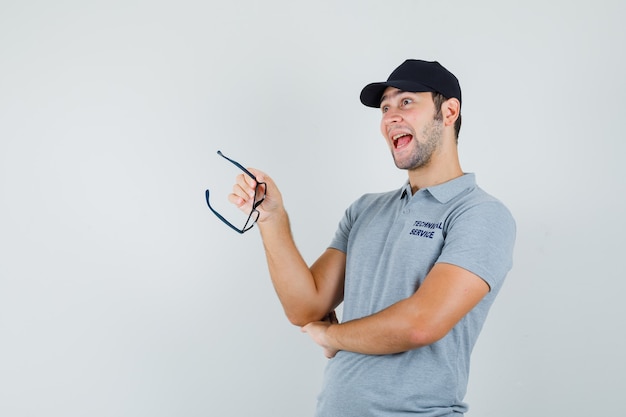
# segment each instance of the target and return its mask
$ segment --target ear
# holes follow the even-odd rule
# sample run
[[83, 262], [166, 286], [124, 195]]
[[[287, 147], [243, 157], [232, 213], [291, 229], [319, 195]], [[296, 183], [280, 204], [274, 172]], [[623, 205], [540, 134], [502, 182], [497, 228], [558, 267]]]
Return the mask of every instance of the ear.
[[454, 98], [451, 98], [442, 103], [442, 114], [443, 118], [444, 126], [453, 126], [460, 115], [460, 103], [458, 99]]

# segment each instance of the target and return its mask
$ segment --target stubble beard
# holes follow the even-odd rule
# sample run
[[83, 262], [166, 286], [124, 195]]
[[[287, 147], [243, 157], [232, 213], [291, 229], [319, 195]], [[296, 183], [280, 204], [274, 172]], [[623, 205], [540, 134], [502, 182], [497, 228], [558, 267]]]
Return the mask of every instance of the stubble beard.
[[416, 138], [413, 139], [417, 142], [412, 152], [408, 157], [401, 161], [400, 161], [393, 155], [396, 166], [400, 169], [413, 170], [421, 168], [428, 165], [430, 162], [433, 154], [440, 144], [443, 134], [443, 125], [442, 120], [435, 118], [426, 125], [424, 127], [420, 133], [421, 141]]

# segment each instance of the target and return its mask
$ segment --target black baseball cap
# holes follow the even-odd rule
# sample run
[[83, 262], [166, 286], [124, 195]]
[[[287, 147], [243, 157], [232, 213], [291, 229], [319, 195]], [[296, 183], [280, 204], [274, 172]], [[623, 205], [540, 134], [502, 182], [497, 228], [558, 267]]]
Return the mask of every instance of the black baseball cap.
[[442, 94], [445, 98], [457, 98], [461, 103], [461, 89], [457, 78], [437, 61], [426, 61], [422, 60], [408, 59], [393, 71], [386, 82], [371, 83], [364, 87], [360, 95], [361, 102], [366, 106], [375, 108], [379, 108], [382, 95], [387, 87], [394, 87], [406, 92], [434, 92]]

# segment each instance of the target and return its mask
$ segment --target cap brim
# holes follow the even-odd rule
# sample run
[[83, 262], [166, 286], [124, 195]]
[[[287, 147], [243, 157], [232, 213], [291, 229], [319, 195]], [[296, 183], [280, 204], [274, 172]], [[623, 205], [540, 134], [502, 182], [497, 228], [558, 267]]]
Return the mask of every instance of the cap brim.
[[412, 92], [431, 92], [436, 91], [429, 87], [423, 84], [412, 81], [400, 80], [394, 80], [385, 82], [372, 83], [365, 86], [361, 92], [360, 97], [361, 102], [366, 106], [376, 108], [380, 106], [382, 95], [387, 87], [392, 87], [397, 88], [403, 91]]

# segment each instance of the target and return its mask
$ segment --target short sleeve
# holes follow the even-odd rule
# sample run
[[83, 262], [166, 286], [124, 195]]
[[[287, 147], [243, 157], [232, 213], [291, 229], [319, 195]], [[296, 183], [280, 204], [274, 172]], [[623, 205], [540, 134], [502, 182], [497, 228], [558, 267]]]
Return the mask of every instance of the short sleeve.
[[512, 268], [513, 260], [513, 253], [516, 231], [515, 221], [507, 208], [498, 200], [478, 203], [450, 217], [449, 221], [445, 230], [445, 237], [442, 252], [437, 261], [456, 265], [470, 271], [483, 279], [490, 286], [491, 290], [499, 290], [508, 271]]
[[341, 251], [347, 254], [348, 242], [349, 236], [352, 225], [353, 214], [354, 210], [354, 204], [344, 211], [344, 215], [339, 222], [338, 227], [332, 240], [328, 248], [333, 248]]

